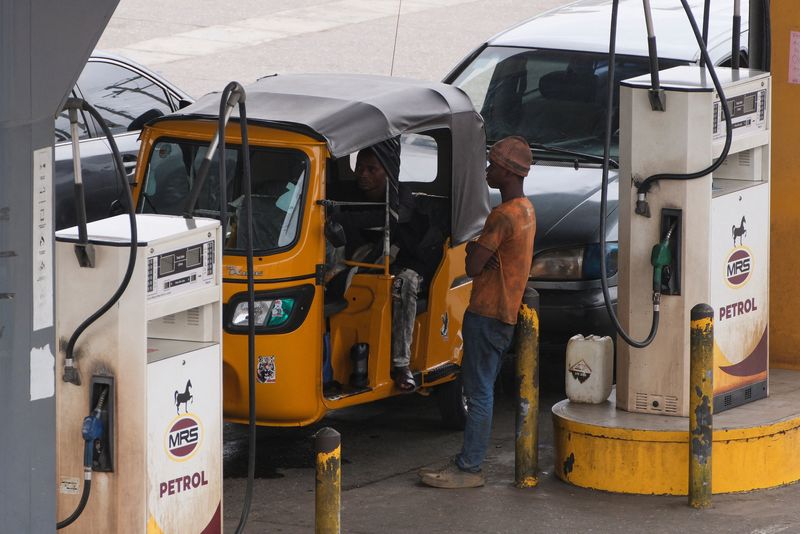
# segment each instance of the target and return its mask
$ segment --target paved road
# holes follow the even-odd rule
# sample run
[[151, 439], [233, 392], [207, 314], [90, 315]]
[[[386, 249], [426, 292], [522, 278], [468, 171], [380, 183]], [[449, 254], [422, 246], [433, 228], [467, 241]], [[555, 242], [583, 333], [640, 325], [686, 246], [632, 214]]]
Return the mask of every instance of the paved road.
[[[352, 72], [408, 76], [433, 80], [441, 79], [464, 55], [496, 32], [550, 8], [567, 3], [563, 0], [401, 0], [322, 0], [237, 0], [233, 2], [206, 0], [122, 0], [97, 46], [130, 57], [160, 72], [195, 97], [223, 88], [231, 80], [249, 83], [266, 74], [292, 72]], [[395, 31], [398, 36], [392, 68]], [[402, 7], [399, 24], [398, 6]]]

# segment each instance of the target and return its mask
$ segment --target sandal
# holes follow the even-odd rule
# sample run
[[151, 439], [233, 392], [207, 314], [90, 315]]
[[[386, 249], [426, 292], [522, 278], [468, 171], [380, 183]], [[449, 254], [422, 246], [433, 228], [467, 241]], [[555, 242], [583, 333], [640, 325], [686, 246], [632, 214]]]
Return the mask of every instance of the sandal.
[[397, 389], [403, 393], [412, 393], [416, 390], [417, 385], [412, 373], [408, 367], [393, 367], [391, 371], [390, 375], [394, 382]]

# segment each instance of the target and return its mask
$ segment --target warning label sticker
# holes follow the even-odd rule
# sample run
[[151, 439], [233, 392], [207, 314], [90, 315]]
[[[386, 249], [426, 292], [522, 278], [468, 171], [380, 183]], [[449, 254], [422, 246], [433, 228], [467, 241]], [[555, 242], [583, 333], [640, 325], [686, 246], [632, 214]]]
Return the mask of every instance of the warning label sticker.
[[571, 373], [573, 377], [581, 383], [583, 383], [591, 376], [592, 370], [584, 360], [580, 360], [569, 368], [569, 372]]
[[59, 489], [60, 493], [65, 494], [69, 494], [74, 495], [80, 493], [80, 479], [76, 477], [62, 477], [59, 485]]

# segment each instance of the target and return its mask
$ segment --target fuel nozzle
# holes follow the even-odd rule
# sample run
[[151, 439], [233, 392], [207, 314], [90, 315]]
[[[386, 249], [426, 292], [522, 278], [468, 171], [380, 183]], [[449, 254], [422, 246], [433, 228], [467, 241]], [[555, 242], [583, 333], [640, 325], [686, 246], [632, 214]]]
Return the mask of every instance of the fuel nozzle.
[[653, 292], [660, 295], [661, 291], [662, 275], [664, 268], [668, 266], [672, 263], [672, 257], [671, 250], [669, 246], [670, 239], [675, 227], [676, 223], [673, 222], [663, 239], [653, 247], [651, 254], [651, 263], [653, 267]]
[[91, 414], [85, 417], [82, 424], [82, 436], [85, 442], [84, 453], [84, 468], [92, 469], [93, 446], [95, 440], [101, 438], [104, 432], [104, 426], [101, 418], [101, 414], [105, 401], [106, 396], [108, 392], [108, 388], [104, 388], [100, 395], [97, 404]]

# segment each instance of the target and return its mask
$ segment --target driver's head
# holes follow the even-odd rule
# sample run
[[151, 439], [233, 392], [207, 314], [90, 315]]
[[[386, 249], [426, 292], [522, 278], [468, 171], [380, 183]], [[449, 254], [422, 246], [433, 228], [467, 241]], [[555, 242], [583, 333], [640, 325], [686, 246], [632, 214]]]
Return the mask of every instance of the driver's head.
[[385, 201], [385, 197], [388, 177], [386, 171], [371, 148], [367, 148], [360, 151], [357, 156], [355, 170], [355, 174], [357, 178], [357, 186], [364, 194], [368, 200], [378, 202]]

